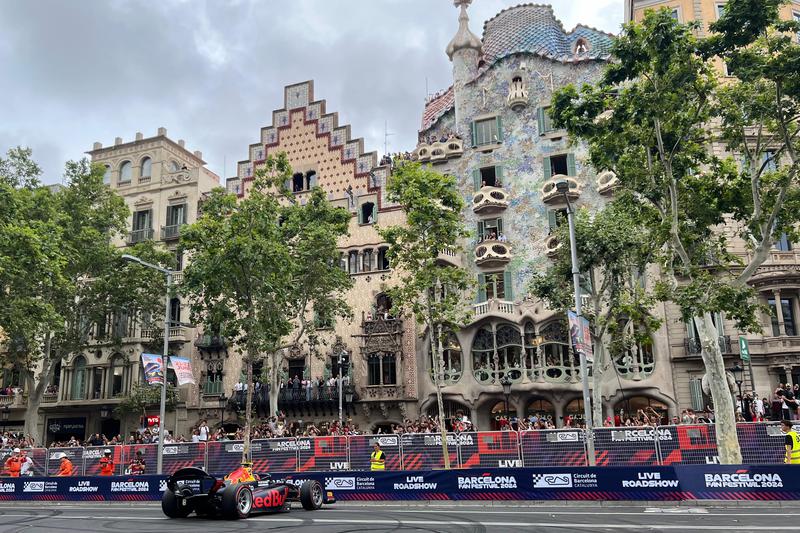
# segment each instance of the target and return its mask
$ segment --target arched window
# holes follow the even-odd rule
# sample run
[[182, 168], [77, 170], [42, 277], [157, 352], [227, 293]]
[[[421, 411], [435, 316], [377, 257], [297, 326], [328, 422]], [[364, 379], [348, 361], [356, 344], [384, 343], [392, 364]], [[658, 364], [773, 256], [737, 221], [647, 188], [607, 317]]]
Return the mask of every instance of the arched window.
[[170, 172], [176, 172], [182, 169], [180, 165], [177, 161], [173, 160], [170, 163]]
[[358, 251], [349, 251], [349, 273], [354, 274], [359, 272], [358, 265]]
[[[222, 381], [223, 375], [223, 363], [220, 361], [212, 361], [207, 364], [206, 373], [206, 379], [203, 388], [203, 394], [208, 395], [221, 394], [223, 391]], [[257, 374], [254, 368], [253, 374], [254, 380], [258, 380], [260, 376], [260, 373]]]
[[483, 326], [478, 331], [473, 341], [472, 350], [474, 376], [478, 382], [486, 384], [492, 382], [495, 374], [493, 361], [494, 349], [494, 336], [490, 326]]
[[498, 379], [508, 378], [515, 382], [521, 381], [523, 375], [522, 366], [522, 339], [518, 327], [510, 324], [504, 324], [497, 327], [496, 341], [500, 373]]
[[575, 427], [584, 424], [584, 404], [583, 399], [577, 398], [567, 404], [564, 410], [564, 426]]
[[178, 326], [181, 320], [181, 303], [179, 298], [172, 298], [170, 301], [170, 318], [171, 326], [174, 327]]
[[292, 182], [292, 191], [296, 193], [304, 190], [304, 175], [300, 172], [298, 172], [293, 175]]
[[[443, 400], [444, 417], [448, 430], [452, 430], [452, 420], [455, 418], [462, 418], [469, 415], [470, 411], [469, 407], [454, 400]], [[439, 413], [437, 402], [433, 402], [431, 406], [427, 408], [427, 414], [432, 417], [438, 417]]]
[[130, 182], [132, 177], [132, 163], [129, 161], [124, 161], [120, 166], [120, 174], [119, 183], [125, 183]]
[[73, 370], [70, 399], [75, 400], [81, 400], [86, 399], [87, 378], [86, 361], [85, 357], [79, 355], [74, 361], [73, 366]]
[[151, 177], [152, 171], [152, 161], [150, 157], [144, 157], [141, 162], [141, 169], [140, 178], [147, 179]]
[[[441, 377], [441, 384], [446, 385], [453, 384], [459, 381], [462, 374], [462, 353], [460, 345], [455, 334], [451, 333], [443, 334], [442, 345], [443, 374]], [[438, 368], [438, 364], [434, 359], [434, 346], [430, 344], [429, 349], [430, 377], [433, 381], [434, 373]]]
[[523, 349], [522, 338], [518, 326], [512, 324], [505, 323], [498, 325], [494, 332], [489, 326], [483, 326], [477, 333], [473, 342], [472, 351], [473, 365], [475, 378], [482, 383], [497, 383], [505, 377], [515, 382], [521, 381], [524, 372], [523, 361]]
[[111, 185], [111, 166], [109, 165], [105, 165], [105, 172], [103, 178], [103, 183], [107, 185]]
[[561, 321], [553, 321], [541, 327], [538, 336], [532, 336], [532, 325], [526, 325], [525, 335], [526, 365], [529, 377], [533, 381], [541, 382], [546, 381], [564, 383], [570, 382], [579, 378], [579, 362], [572, 350], [565, 323]]
[[638, 425], [635, 421], [642, 418], [638, 414], [641, 409], [649, 418], [659, 418], [661, 423], [666, 423], [668, 414], [668, 406], [662, 402], [645, 396], [634, 396], [620, 401], [614, 407], [614, 413], [620, 415], [621, 421], [624, 424], [629, 417], [632, 420], [634, 425]]
[[381, 317], [386, 318], [390, 317], [393, 305], [392, 299], [387, 293], [381, 293], [377, 295], [375, 304], [376, 310], [377, 315]]
[[124, 360], [123, 356], [119, 354], [115, 354], [111, 359], [110, 363], [109, 382], [109, 397], [115, 398], [124, 394]]
[[375, 223], [377, 215], [377, 211], [374, 202], [365, 202], [360, 206], [359, 217], [359, 223], [364, 224], [371, 224]]
[[365, 249], [362, 253], [362, 271], [366, 272], [370, 272], [374, 269], [373, 262], [373, 253], [372, 249]]
[[590, 46], [587, 40], [583, 38], [579, 38], [576, 42], [575, 47], [575, 54], [579, 55], [584, 54], [588, 52], [590, 48]]
[[390, 270], [390, 264], [389, 259], [387, 255], [388, 251], [388, 247], [380, 247], [378, 250], [377, 261], [379, 270]]
[[522, 79], [521, 76], [517, 75], [512, 78], [512, 83], [522, 83]]
[[306, 184], [306, 190], [310, 190], [317, 185], [317, 176], [316, 171], [311, 170], [311, 171], [306, 172], [305, 176]]
[[553, 405], [550, 401], [542, 399], [536, 399], [529, 402], [526, 408], [526, 416], [535, 416], [538, 418], [546, 418], [550, 417], [551, 420], [555, 418], [555, 410]]

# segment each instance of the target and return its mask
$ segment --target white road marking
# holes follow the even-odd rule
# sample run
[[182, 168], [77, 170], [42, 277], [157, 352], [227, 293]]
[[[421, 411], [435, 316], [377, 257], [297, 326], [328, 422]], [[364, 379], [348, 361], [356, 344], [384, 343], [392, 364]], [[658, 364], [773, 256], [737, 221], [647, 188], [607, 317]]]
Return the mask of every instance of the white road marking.
[[[708, 514], [709, 512], [707, 508], [690, 508], [672, 507], [668, 508], [654, 507], [649, 507], [644, 509], [643, 513], [654, 513], [677, 514]], [[720, 513], [728, 516], [730, 513]]]

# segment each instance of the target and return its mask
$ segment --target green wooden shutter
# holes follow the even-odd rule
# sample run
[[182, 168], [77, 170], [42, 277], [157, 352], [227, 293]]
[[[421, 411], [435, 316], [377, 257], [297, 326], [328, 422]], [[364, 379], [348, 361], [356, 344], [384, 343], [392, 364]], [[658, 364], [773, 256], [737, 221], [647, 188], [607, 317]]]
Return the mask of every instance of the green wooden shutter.
[[358, 223], [361, 224], [364, 222], [363, 219], [361, 206], [358, 206], [357, 211]]
[[552, 231], [556, 229], [558, 224], [557, 217], [557, 212], [554, 210], [549, 210], [547, 211], [548, 219], [548, 223], [550, 231]]
[[481, 187], [481, 182], [482, 184], [480, 169], [474, 169], [473, 172], [473, 177], [475, 190], [478, 191]]
[[498, 233], [502, 233], [503, 231], [503, 223], [502, 218], [499, 218], [496, 220]]
[[470, 125], [471, 129], [472, 147], [478, 146], [477, 145], [477, 130], [475, 121], [472, 121]]
[[503, 134], [502, 121], [501, 116], [498, 115], [496, 118], [497, 138], [497, 142], [503, 142]]
[[482, 236], [483, 236], [485, 231], [484, 222], [482, 221], [478, 221], [477, 223], [478, 235], [478, 239], [480, 240]]
[[543, 107], [539, 107], [537, 111], [537, 117], [538, 123], [539, 135], [543, 135], [545, 132], [545, 120], [544, 113], [545, 111]]
[[549, 180], [552, 176], [551, 160], [550, 157], [544, 157], [543, 160], [543, 168], [544, 178], [545, 180]]
[[487, 298], [486, 297], [486, 276], [483, 274], [478, 274], [478, 290], [477, 299], [478, 303], [485, 302]]
[[377, 208], [377, 204], [373, 204], [372, 209], [372, 219], [373, 223], [376, 223], [377, 221], [377, 217], [378, 213]]
[[503, 166], [495, 166], [496, 182], [496, 186], [501, 187], [502, 187], [503, 181]]
[[692, 318], [685, 322], [685, 323], [687, 331], [687, 336], [690, 340], [695, 341], [697, 337], [696, 330]]
[[567, 153], [567, 160], [568, 176], [576, 176], [576, 166], [575, 157], [574, 153]]
[[505, 292], [504, 299], [509, 301], [513, 301], [513, 296], [512, 277], [510, 271], [503, 271], [504, 284], [504, 288]]

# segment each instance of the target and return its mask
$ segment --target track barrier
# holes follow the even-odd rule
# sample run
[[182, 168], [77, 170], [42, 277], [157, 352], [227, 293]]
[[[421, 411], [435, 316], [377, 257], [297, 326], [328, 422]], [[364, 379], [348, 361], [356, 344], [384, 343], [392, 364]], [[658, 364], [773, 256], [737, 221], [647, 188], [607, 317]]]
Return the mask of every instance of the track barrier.
[[[250, 446], [256, 472], [327, 472], [368, 470], [373, 446], [377, 441], [386, 455], [386, 471], [420, 471], [442, 469], [444, 465], [441, 434], [421, 434], [306, 437], [253, 440]], [[587, 465], [586, 431], [578, 429], [476, 432], [446, 434], [451, 468], [579, 467]], [[717, 464], [718, 458], [714, 425], [705, 424], [651, 427], [614, 427], [593, 429], [597, 466], [624, 467]], [[145, 474], [153, 473], [157, 461], [157, 444], [59, 448], [34, 448], [24, 450], [33, 461], [33, 476], [56, 476], [61, 462], [55, 455], [64, 452], [73, 464], [73, 476], [95, 476], [100, 474], [100, 461], [106, 448], [112, 449], [115, 476], [129, 475], [129, 466], [139, 451], [146, 465]], [[187, 466], [201, 467], [214, 474], [227, 474], [241, 463], [243, 443], [239, 441], [217, 441], [205, 443], [179, 443], [164, 445], [163, 466], [165, 475]], [[777, 423], [742, 423], [736, 427], [745, 465], [781, 465], [784, 455], [784, 436]], [[12, 451], [4, 448], [0, 453], [0, 466]]]

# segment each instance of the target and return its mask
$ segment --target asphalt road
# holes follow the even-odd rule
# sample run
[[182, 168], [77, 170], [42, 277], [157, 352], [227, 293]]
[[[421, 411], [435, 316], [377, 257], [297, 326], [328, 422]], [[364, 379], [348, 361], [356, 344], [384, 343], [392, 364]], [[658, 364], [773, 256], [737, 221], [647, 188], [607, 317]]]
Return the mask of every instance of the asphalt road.
[[527, 503], [515, 505], [443, 504], [439, 505], [339, 504], [314, 512], [307, 512], [299, 508], [277, 515], [263, 515], [240, 521], [207, 520], [195, 518], [172, 520], [165, 518], [157, 504], [52, 503], [4, 502], [0, 507], [0, 533], [71, 532], [204, 533], [208, 532], [272, 530], [286, 532], [344, 533], [368, 531], [383, 532], [527, 532], [722, 531], [726, 532], [747, 531], [800, 531], [800, 510], [790, 506], [759, 505], [735, 506], [723, 504], [716, 506], [647, 507], [643, 505], [598, 506], [594, 503], [548, 504], [531, 505]]

